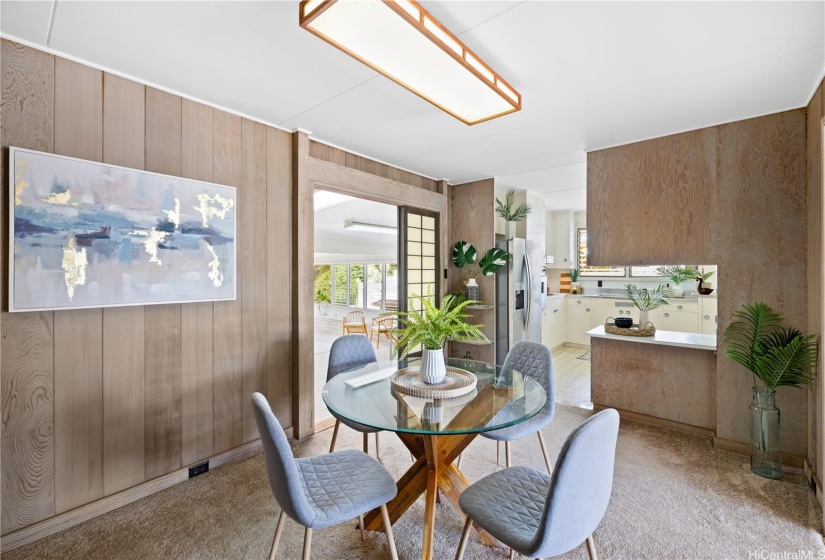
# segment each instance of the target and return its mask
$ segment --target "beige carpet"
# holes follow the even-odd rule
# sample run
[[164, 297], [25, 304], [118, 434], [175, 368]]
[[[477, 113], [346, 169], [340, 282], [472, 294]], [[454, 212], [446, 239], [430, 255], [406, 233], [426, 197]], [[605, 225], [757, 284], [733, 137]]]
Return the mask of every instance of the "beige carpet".
[[[620, 433], [613, 496], [604, 520], [594, 537], [601, 559], [674, 559], [749, 558], [749, 551], [765, 550], [769, 552], [813, 551], [813, 559], [825, 552], [820, 532], [822, 513], [801, 472], [789, 469], [783, 481], [772, 481], [750, 474], [746, 457], [714, 449], [705, 439], [623, 420]], [[4, 560], [35, 559], [110, 559], [123, 558], [158, 559], [182, 558], [215, 559], [267, 558], [278, 510], [267, 484], [261, 453], [240, 462], [224, 467], [23, 548], [3, 554]], [[363, 544], [353, 523], [315, 532], [312, 550], [314, 559], [389, 558], [383, 533], [371, 532]], [[463, 524], [461, 515], [445, 500], [437, 509], [436, 559], [453, 558]], [[394, 531], [400, 559], [420, 558], [422, 499], [395, 524]], [[562, 405], [545, 433], [552, 457], [556, 456], [567, 434], [591, 412]], [[495, 469], [495, 443], [479, 438], [473, 442], [461, 468], [473, 481]], [[410, 465], [409, 455], [391, 433], [381, 436], [383, 461], [396, 477]], [[513, 444], [513, 463], [544, 468], [537, 440], [532, 438]], [[303, 529], [288, 519], [278, 558], [300, 558]], [[331, 430], [296, 444], [297, 455], [317, 454], [327, 451]], [[506, 559], [504, 550], [488, 549], [471, 538], [465, 559]], [[360, 448], [360, 435], [342, 428], [338, 448]], [[588, 558], [583, 546], [563, 556], [572, 559]]]

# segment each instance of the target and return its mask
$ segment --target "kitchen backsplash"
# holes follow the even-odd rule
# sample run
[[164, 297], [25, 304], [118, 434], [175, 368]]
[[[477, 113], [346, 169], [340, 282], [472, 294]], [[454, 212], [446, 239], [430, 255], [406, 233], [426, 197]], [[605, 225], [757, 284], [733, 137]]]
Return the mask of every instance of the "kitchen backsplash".
[[[626, 285], [630, 283], [647, 287], [655, 287], [661, 284], [666, 284], [670, 283], [669, 279], [664, 277], [630, 277], [629, 274], [623, 277], [579, 277], [579, 284], [583, 287], [586, 294], [588, 288], [596, 288], [601, 279], [602, 284], [602, 288], [624, 289]], [[560, 269], [553, 269], [547, 268], [547, 279], [548, 293], [559, 293], [561, 274], [567, 271]], [[698, 282], [688, 282], [682, 285], [687, 294], [696, 290]], [[718, 272], [709, 278], [709, 282], [704, 285], [711, 283], [714, 290], [713, 295], [716, 295], [716, 289], [718, 285]], [[716, 267], [712, 265], [703, 265], [699, 267], [702, 271], [716, 270]]]

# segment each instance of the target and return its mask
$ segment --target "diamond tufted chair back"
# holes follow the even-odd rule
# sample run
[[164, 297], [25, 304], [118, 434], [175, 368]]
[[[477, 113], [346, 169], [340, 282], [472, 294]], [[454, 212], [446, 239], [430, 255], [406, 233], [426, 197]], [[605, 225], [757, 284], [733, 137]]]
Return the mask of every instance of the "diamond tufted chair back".
[[551, 481], [543, 514], [530, 556], [537, 557], [553, 557], [564, 553], [578, 546], [596, 530], [604, 515], [612, 492], [615, 454], [619, 424], [619, 415], [614, 409], [607, 409], [587, 419], [569, 435], [560, 452]]
[[262, 442], [269, 483], [274, 496], [282, 510], [291, 518], [305, 526], [311, 525], [314, 516], [302, 487], [302, 481], [289, 443], [282, 427], [273, 413], [265, 397], [259, 393], [254, 393], [252, 397], [254, 414]]
[[547, 393], [547, 399], [544, 409], [552, 419], [555, 407], [554, 376], [552, 357], [550, 349], [542, 344], [530, 341], [517, 341], [511, 348], [504, 361], [503, 368], [513, 370], [530, 376], [540, 383]]
[[340, 336], [334, 341], [330, 350], [327, 377], [327, 382], [340, 373], [357, 366], [373, 363], [378, 361], [374, 350], [370, 341], [365, 335], [359, 334]]

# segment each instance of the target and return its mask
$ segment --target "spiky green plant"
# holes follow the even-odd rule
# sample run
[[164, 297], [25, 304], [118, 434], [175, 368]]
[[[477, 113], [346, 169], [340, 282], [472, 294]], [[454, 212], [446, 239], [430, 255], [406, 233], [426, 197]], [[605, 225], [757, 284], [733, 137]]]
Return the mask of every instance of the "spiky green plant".
[[390, 314], [398, 317], [400, 328], [395, 331], [397, 342], [393, 350], [393, 357], [397, 355], [402, 359], [422, 345], [427, 350], [441, 350], [447, 340], [476, 340], [490, 342], [481, 330], [482, 325], [469, 324], [466, 320], [471, 316], [462, 312], [465, 307], [479, 302], [472, 300], [466, 300], [455, 304], [455, 296], [448, 294], [442, 300], [440, 307], [435, 304], [432, 297], [412, 296], [410, 300], [421, 301], [422, 310], [411, 309], [407, 312], [397, 312]]
[[650, 311], [669, 304], [665, 298], [672, 297], [672, 290], [662, 285], [653, 290], [641, 288], [632, 284], [625, 285], [627, 296], [636, 307], [641, 311]]
[[700, 278], [703, 282], [707, 282], [715, 273], [714, 271], [709, 271], [703, 274], [701, 273], [697, 270], [696, 273], [696, 278], [694, 279], [699, 280]]
[[504, 204], [496, 197], [496, 213], [507, 221], [523, 221], [530, 213], [532, 209], [531, 205], [525, 202], [514, 209], [516, 190], [509, 190], [506, 194]]
[[660, 274], [669, 278], [677, 286], [689, 280], [695, 279], [699, 274], [698, 270], [692, 267], [685, 267], [677, 265], [675, 266], [666, 266], [658, 267], [657, 270]]
[[576, 268], [572, 268], [568, 270], [571, 278], [571, 282], [578, 282], [578, 281], [580, 274], [580, 270]]
[[734, 319], [726, 328], [722, 338], [726, 346], [724, 354], [744, 367], [752, 374], [754, 389], [758, 386], [757, 379], [761, 382], [770, 394], [780, 386], [800, 387], [812, 383], [815, 375], [814, 369], [818, 358], [818, 334], [806, 335], [795, 329], [781, 326], [782, 317], [764, 303], [758, 302], [754, 304], [745, 304], [742, 309], [733, 313]]

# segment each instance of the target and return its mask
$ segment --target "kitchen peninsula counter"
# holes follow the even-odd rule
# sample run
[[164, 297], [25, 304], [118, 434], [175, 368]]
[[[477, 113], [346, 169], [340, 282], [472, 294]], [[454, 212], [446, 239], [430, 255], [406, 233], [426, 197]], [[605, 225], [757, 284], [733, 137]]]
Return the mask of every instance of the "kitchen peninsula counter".
[[645, 420], [694, 433], [712, 436], [716, 425], [716, 336], [658, 330], [654, 337], [636, 337], [606, 334], [603, 325], [588, 331], [591, 342], [591, 397], [595, 408], [617, 408], [625, 417]]

